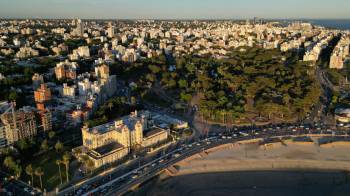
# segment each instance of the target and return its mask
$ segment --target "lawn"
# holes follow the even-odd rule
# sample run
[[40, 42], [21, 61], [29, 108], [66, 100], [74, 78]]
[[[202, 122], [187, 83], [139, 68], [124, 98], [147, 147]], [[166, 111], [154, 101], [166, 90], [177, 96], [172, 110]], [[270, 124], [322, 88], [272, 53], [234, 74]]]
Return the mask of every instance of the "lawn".
[[[47, 191], [51, 191], [55, 189], [56, 187], [60, 185], [60, 179], [59, 174], [58, 167], [56, 164], [56, 160], [58, 159], [62, 159], [62, 157], [63, 153], [58, 153], [54, 150], [51, 150], [37, 157], [33, 158], [34, 159], [30, 161], [29, 160], [27, 164], [32, 164], [34, 169], [40, 166], [44, 170], [44, 174], [42, 178], [43, 186], [46, 190]], [[62, 177], [63, 183], [65, 183], [66, 175], [65, 167], [62, 163], [61, 167]], [[40, 182], [38, 177], [34, 175], [34, 186], [36, 187], [40, 187]], [[29, 176], [25, 174], [25, 168], [23, 172], [23, 174], [24, 179], [27, 183], [30, 179]], [[73, 171], [72, 167], [69, 171]]]

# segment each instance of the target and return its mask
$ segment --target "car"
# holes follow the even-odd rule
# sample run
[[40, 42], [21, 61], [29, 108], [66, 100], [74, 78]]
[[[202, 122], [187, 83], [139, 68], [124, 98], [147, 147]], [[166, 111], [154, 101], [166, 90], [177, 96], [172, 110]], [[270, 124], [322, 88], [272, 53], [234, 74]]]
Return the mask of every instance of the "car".
[[138, 172], [138, 170], [136, 169], [132, 171], [133, 174], [137, 174]]
[[218, 139], [215, 137], [211, 137], [207, 139], [207, 140], [211, 141], [212, 140]]
[[180, 153], [177, 153], [172, 156], [176, 158], [180, 156]]
[[244, 136], [248, 136], [248, 134], [243, 132], [239, 132], [240, 134]]

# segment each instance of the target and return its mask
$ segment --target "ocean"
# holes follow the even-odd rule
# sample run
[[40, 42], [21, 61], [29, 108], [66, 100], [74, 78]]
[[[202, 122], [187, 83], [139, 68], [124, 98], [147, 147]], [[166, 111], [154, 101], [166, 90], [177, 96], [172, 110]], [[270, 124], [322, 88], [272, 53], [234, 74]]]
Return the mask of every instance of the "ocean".
[[304, 20], [316, 25], [318, 25], [323, 26], [329, 28], [339, 29], [344, 30], [350, 30], [350, 19], [314, 19], [310, 20]]
[[171, 177], [159, 176], [145, 183], [138, 189], [127, 195], [132, 196], [192, 196], [239, 196], [243, 195], [266, 196], [266, 195], [273, 196], [307, 196], [312, 195], [323, 196], [336, 195], [343, 196], [348, 196], [350, 192], [350, 187], [348, 174], [344, 172], [328, 171], [244, 171], [240, 172], [224, 172], [195, 174]]

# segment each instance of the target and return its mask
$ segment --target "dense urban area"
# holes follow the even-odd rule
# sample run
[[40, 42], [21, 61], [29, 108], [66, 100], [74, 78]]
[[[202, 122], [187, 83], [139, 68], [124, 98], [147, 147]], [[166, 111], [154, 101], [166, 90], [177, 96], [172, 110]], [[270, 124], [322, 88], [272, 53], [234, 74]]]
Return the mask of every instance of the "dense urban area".
[[[304, 22], [267, 21], [255, 18], [243, 21], [107, 20], [46, 20], [42, 19], [12, 20], [0, 19], [0, 190], [9, 195], [108, 195], [112, 193], [125, 193], [133, 183], [139, 183], [180, 159], [233, 139], [251, 139], [262, 132], [268, 136], [279, 135], [271, 130], [279, 129], [289, 134], [300, 132], [328, 132], [334, 134], [346, 134], [350, 125], [350, 104], [348, 75], [350, 70], [350, 31], [331, 29]], [[221, 138], [213, 141], [213, 137]]]

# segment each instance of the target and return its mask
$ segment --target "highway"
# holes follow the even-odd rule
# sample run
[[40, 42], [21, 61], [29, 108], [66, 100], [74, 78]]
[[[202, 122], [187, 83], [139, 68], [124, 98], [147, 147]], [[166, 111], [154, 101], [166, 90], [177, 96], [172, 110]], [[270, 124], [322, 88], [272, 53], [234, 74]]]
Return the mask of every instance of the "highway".
[[113, 175], [113, 178], [107, 175], [97, 180], [97, 181], [82, 185], [73, 190], [59, 193], [59, 195], [121, 195], [129, 190], [133, 187], [146, 181], [155, 176], [160, 172], [172, 165], [193, 155], [220, 145], [230, 143], [257, 138], [286, 137], [310, 134], [326, 134], [330, 136], [347, 136], [349, 132], [346, 130], [336, 130], [331, 127], [319, 124], [310, 124], [288, 125], [284, 124], [280, 126], [276, 125], [257, 127], [235, 127], [228, 131], [224, 130], [216, 135], [212, 135], [207, 138], [187, 144], [179, 144], [173, 149], [152, 159], [141, 166], [133, 170], [120, 175]]

